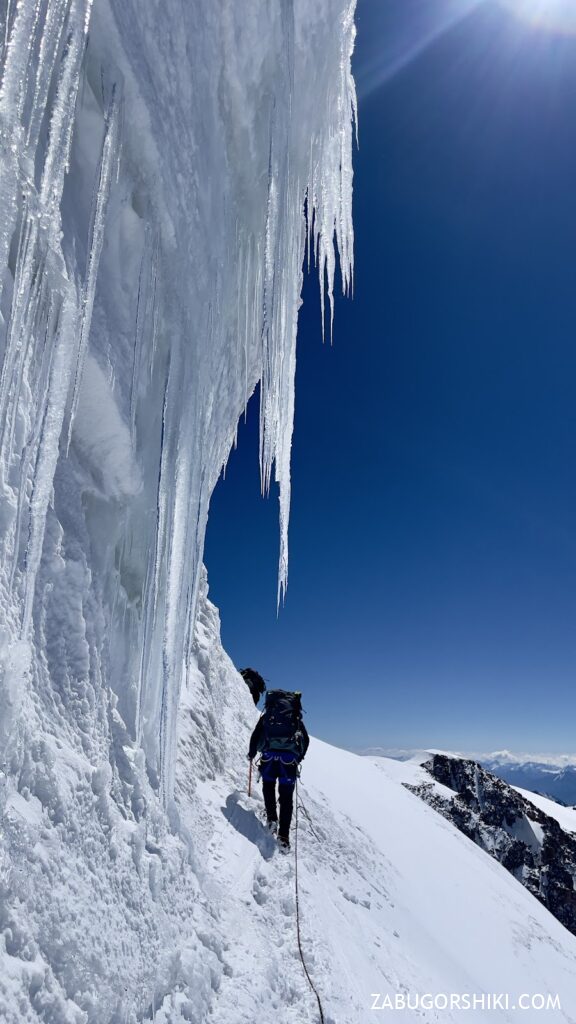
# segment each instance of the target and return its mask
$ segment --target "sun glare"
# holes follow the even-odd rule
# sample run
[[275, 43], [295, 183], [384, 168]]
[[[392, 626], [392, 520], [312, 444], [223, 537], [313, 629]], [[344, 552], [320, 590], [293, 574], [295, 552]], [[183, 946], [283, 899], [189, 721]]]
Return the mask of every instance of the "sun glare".
[[563, 33], [576, 34], [576, 0], [500, 0], [519, 17], [536, 27]]

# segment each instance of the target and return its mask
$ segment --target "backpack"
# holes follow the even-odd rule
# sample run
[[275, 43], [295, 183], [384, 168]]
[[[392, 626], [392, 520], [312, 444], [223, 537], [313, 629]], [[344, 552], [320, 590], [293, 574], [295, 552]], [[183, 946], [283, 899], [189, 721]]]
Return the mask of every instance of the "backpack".
[[266, 689], [265, 681], [261, 675], [255, 670], [251, 668], [241, 669], [240, 673], [249, 687], [252, 693], [256, 692], [260, 696]]
[[301, 758], [303, 745], [301, 693], [279, 690], [267, 691], [263, 716], [263, 728], [264, 734], [263, 749], [268, 750], [291, 752]]

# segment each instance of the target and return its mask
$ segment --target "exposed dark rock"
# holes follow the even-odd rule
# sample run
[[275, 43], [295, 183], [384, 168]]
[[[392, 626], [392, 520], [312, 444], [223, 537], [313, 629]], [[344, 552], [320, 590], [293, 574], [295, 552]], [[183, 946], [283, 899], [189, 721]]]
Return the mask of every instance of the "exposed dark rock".
[[431, 783], [408, 787], [451, 822], [464, 834], [496, 859], [543, 904], [567, 929], [576, 935], [576, 835], [567, 832], [552, 818], [527, 801], [509, 785], [483, 768], [475, 761], [436, 754], [423, 766], [435, 780], [451, 790], [454, 795], [450, 797], [439, 794]]

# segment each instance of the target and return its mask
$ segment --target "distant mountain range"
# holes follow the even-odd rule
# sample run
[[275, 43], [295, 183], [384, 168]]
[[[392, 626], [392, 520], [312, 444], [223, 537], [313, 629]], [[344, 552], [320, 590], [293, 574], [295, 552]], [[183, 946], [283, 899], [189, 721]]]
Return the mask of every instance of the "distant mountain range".
[[492, 773], [511, 785], [548, 796], [561, 803], [568, 806], [576, 805], [576, 764], [553, 764], [536, 760], [529, 760], [516, 762], [501, 758], [497, 755], [487, 755], [478, 759], [481, 764]]
[[374, 747], [361, 752], [368, 756], [390, 757], [402, 761], [417, 761], [421, 763], [432, 754], [445, 753], [455, 757], [470, 757], [477, 761], [490, 772], [510, 785], [547, 796], [566, 806], [576, 806], [576, 755], [571, 754], [561, 755], [512, 753], [506, 750], [489, 753], [468, 753], [431, 750], [389, 749]]

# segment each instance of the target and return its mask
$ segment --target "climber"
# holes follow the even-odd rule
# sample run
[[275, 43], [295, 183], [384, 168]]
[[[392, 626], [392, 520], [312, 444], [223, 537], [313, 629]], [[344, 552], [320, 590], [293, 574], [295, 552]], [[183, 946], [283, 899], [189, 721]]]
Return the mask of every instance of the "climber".
[[265, 681], [261, 675], [255, 670], [251, 668], [246, 668], [239, 671], [243, 678], [249, 688], [254, 701], [254, 704], [257, 705], [260, 698], [266, 689]]
[[[298, 766], [305, 756], [309, 743], [309, 736], [302, 720], [301, 693], [277, 690], [267, 692], [264, 710], [251, 736], [248, 757], [252, 761], [258, 752], [262, 752], [259, 764], [268, 827], [273, 834], [277, 834], [279, 847], [286, 853], [290, 848], [289, 833], [293, 809], [293, 794], [298, 774]], [[279, 822], [276, 798], [276, 782], [278, 782], [279, 808]]]

